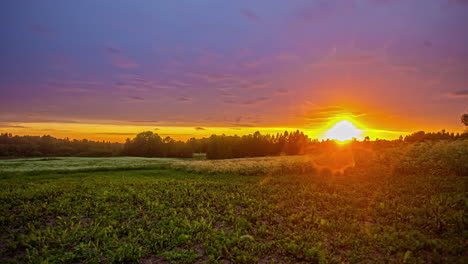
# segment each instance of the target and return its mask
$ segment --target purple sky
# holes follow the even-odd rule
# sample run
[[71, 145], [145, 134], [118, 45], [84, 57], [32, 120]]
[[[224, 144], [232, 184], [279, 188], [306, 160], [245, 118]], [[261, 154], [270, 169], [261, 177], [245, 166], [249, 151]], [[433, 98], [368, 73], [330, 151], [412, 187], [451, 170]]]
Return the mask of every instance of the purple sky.
[[125, 1], [110, 0], [50, 1], [4, 0], [0, 5], [0, 131], [35, 123], [65, 123], [108, 124], [207, 127], [285, 127], [309, 128], [319, 127], [335, 116], [348, 115], [375, 129], [403, 131], [448, 129], [462, 130], [459, 116], [468, 109], [468, 0], [409, 0], [275, 1], [221, 1], [217, 0]]

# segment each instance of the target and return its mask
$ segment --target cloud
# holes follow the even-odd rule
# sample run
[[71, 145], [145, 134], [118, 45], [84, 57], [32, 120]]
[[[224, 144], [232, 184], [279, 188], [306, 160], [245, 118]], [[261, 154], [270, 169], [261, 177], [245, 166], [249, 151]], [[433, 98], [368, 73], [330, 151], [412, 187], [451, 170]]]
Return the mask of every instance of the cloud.
[[315, 63], [311, 64], [315, 67], [327, 67], [341, 65], [347, 65], [368, 64], [374, 62], [377, 60], [374, 56], [366, 54], [360, 54], [354, 55], [345, 55], [339, 56], [333, 55], [333, 57], [325, 59], [325, 60]]
[[252, 82], [241, 85], [241, 88], [252, 89], [263, 88], [269, 85], [271, 83], [259, 81], [255, 81], [253, 82]]
[[239, 78], [232, 75], [222, 74], [203, 74], [193, 73], [189, 73], [186, 75], [193, 77], [199, 78], [209, 82], [219, 82], [226, 81], [239, 80]]
[[104, 82], [98, 81], [80, 80], [73, 80], [67, 81], [69, 80], [63, 80], [65, 81], [60, 81], [61, 83], [66, 84], [70, 84], [89, 85], [91, 86], [96, 85], [100, 85]]
[[92, 90], [83, 88], [64, 87], [63, 87], [59, 87], [61, 88], [55, 88], [54, 90], [58, 92], [71, 93], [87, 93], [92, 92]]
[[345, 112], [345, 109], [341, 107], [337, 106], [331, 106], [327, 107], [317, 107], [312, 110], [307, 112], [304, 114], [304, 118], [310, 121], [311, 120], [319, 120], [332, 118], [337, 115], [341, 114]]
[[136, 62], [129, 58], [129, 56], [124, 52], [126, 51], [117, 48], [111, 47], [106, 47], [106, 51], [110, 54], [113, 59], [112, 58], [111, 64], [116, 67], [124, 69], [131, 69], [139, 67], [140, 66]]
[[0, 124], [0, 128], [31, 128], [29, 127], [18, 125], [6, 125]]
[[73, 130], [59, 129], [38, 129], [38, 131], [45, 131], [60, 132], [70, 132]]
[[160, 121], [152, 120], [131, 120], [128, 122], [137, 123], [156, 123]]
[[132, 60], [128, 58], [121, 58], [112, 61], [112, 65], [113, 65], [119, 68], [126, 69], [131, 69], [139, 67], [139, 65], [135, 62]]
[[148, 88], [141, 85], [136, 85], [123, 82], [118, 82], [115, 84], [117, 87], [117, 88], [125, 90], [142, 91], [146, 91], [150, 90]]
[[163, 84], [155, 84], [151, 85], [155, 88], [160, 89], [170, 89], [175, 87]]
[[187, 83], [182, 81], [176, 80], [172, 80], [170, 83], [174, 85], [183, 86], [189, 86], [191, 85]]
[[316, 107], [311, 110], [305, 111], [301, 118], [305, 120], [310, 124], [317, 124], [322, 123], [334, 118], [339, 117], [345, 117], [356, 118], [367, 114], [362, 112], [356, 111], [351, 111], [340, 106], [328, 106], [326, 107]]
[[454, 98], [468, 98], [468, 90], [459, 90], [457, 91], [456, 91], [446, 94], [447, 97]]
[[182, 102], [190, 102], [192, 99], [189, 97], [183, 96], [178, 98], [177, 97], [177, 101]]
[[10, 125], [12, 123], [80, 123], [78, 122], [73, 120], [59, 119], [51, 119], [39, 116], [40, 115], [34, 114], [27, 114], [29, 115], [13, 116], [7, 116], [9, 117], [4, 116], [0, 116], [4, 124], [6, 123]]
[[55, 35], [55, 31], [54, 33], [49, 27], [44, 24], [40, 23], [34, 23], [29, 26], [29, 30], [34, 33], [48, 37], [51, 37]]
[[394, 3], [396, 1], [394, 0], [367, 0], [367, 2], [369, 2], [371, 4], [378, 6], [388, 6]]
[[207, 130], [205, 128], [201, 127], [195, 127], [194, 129], [198, 131], [205, 130]]
[[[342, 15], [346, 13], [356, 7], [355, 1], [336, 1], [335, 2], [329, 1], [322, 1], [317, 4], [319, 5], [308, 7], [303, 7], [297, 10], [295, 14], [298, 18], [309, 21], [313, 21], [326, 19], [332, 16]], [[309, 1], [312, 3], [316, 3], [319, 1]]]
[[276, 57], [277, 60], [285, 62], [291, 61], [299, 59], [299, 57], [295, 54], [287, 52], [283, 52], [279, 54]]
[[244, 102], [243, 105], [252, 105], [260, 103], [267, 101], [271, 100], [270, 99], [269, 97], [257, 97], [257, 98], [250, 100]]
[[243, 9], [240, 10], [240, 12], [243, 16], [252, 21], [256, 22], [260, 20], [260, 18], [257, 14], [252, 11], [248, 9], [243, 8]]
[[228, 97], [232, 98], [237, 97], [237, 96], [231, 93], [223, 91], [221, 91], [220, 96], [223, 97]]
[[123, 98], [119, 101], [131, 103], [135, 102], [139, 102], [144, 101], [144, 98], [137, 96], [128, 96]]
[[236, 127], [254, 127], [254, 125], [246, 123], [239, 123], [235, 122], [237, 123], [225, 123], [226, 125]]
[[258, 97], [256, 98], [242, 102], [238, 102], [231, 100], [224, 100], [224, 103], [238, 105], [253, 105], [257, 104], [271, 100], [271, 98], [267, 97]]
[[104, 135], [122, 135], [126, 136], [135, 135], [138, 133], [128, 133], [112, 132], [99, 132], [95, 134]]
[[108, 46], [108, 47], [105, 48], [107, 52], [114, 54], [121, 54], [123, 51], [120, 49], [113, 47]]
[[254, 59], [249, 61], [244, 64], [246, 66], [244, 67], [255, 68], [261, 66], [263, 64], [267, 64], [265, 63], [269, 60], [265, 58], [257, 58], [259, 59]]
[[289, 90], [284, 88], [280, 88], [275, 91], [277, 94], [283, 94], [283, 95], [288, 93], [289, 91]]
[[463, 6], [464, 6], [468, 5], [468, 0], [448, 0], [449, 5], [456, 6], [460, 5]]

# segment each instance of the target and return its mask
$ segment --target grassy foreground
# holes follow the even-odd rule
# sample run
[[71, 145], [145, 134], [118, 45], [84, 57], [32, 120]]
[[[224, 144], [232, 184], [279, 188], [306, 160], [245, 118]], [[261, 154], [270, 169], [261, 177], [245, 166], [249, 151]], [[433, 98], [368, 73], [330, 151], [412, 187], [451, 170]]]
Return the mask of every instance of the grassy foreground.
[[279, 173], [276, 169], [271, 173], [259, 173], [259, 163], [252, 167], [256, 173], [221, 173], [216, 170], [205, 173], [201, 170], [180, 168], [184, 163], [177, 166], [135, 170], [119, 169], [104, 171], [97, 169], [86, 171], [0, 171], [0, 263], [7, 263], [103, 263], [258, 263], [467, 263], [468, 224], [467, 211], [468, 204], [466, 176], [428, 168], [422, 173], [416, 173], [408, 166], [395, 171], [389, 168], [395, 166], [385, 157], [386, 163], [374, 160], [367, 165], [361, 164], [343, 174], [333, 174], [310, 170], [299, 173]]

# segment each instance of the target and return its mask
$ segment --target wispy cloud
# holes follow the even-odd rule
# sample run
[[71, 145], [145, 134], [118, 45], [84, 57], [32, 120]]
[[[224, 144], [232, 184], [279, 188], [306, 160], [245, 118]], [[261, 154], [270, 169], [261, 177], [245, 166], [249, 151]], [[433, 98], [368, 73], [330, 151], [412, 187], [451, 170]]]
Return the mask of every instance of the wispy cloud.
[[454, 98], [468, 98], [468, 90], [459, 90], [457, 91], [456, 91], [446, 94], [447, 97]]
[[283, 95], [288, 93], [289, 91], [289, 90], [284, 88], [280, 88], [275, 91], [277, 94], [282, 94]]
[[127, 96], [123, 98], [120, 101], [129, 103], [140, 102], [144, 101], [144, 98], [137, 96]]
[[326, 120], [334, 117], [341, 114], [346, 113], [346, 111], [343, 107], [337, 106], [329, 106], [327, 107], [317, 107], [304, 113], [303, 117], [307, 120], [311, 121]]
[[177, 97], [177, 101], [182, 102], [189, 102], [193, 100], [189, 97], [183, 96], [178, 98]]
[[266, 97], [257, 97], [257, 98], [243, 102], [242, 104], [245, 105], [252, 105], [268, 101], [272, 98]]
[[49, 26], [46, 25], [42, 23], [34, 23], [29, 26], [29, 30], [34, 33], [44, 36], [49, 37], [55, 36], [55, 32], [50, 29]]
[[367, 64], [375, 62], [377, 58], [369, 54], [350, 54], [346, 55], [334, 55], [319, 62], [311, 64], [315, 67], [327, 67], [343, 65], [348, 65]]
[[240, 12], [243, 16], [252, 21], [256, 22], [260, 20], [260, 17], [254, 12], [248, 9], [243, 8], [243, 9], [240, 10]]
[[110, 53], [114, 54], [118, 54], [122, 53], [122, 50], [121, 49], [109, 46], [108, 46], [104, 48], [106, 49], [105, 50]]
[[118, 89], [126, 90], [141, 91], [147, 91], [150, 89], [142, 85], [137, 85], [129, 83], [122, 82], [118, 82], [115, 84]]
[[254, 105], [265, 102], [271, 100], [271, 98], [267, 97], [256, 97], [256, 98], [240, 102], [239, 101], [229, 100], [224, 100], [224, 103], [238, 105], [246, 105], [246, 106], [250, 105]]
[[266, 87], [270, 85], [271, 84], [267, 82], [257, 81], [253, 81], [255, 82], [251, 82], [243, 84], [239, 87], [247, 89], [253, 89], [262, 88]]
[[25, 126], [19, 125], [14, 125], [4, 124], [0, 124], [0, 128], [30, 128]]
[[137, 123], [156, 123], [160, 121], [155, 120], [131, 120], [128, 122]]
[[114, 132], [99, 132], [95, 134], [104, 135], [122, 135], [127, 136], [136, 135], [136, 133], [130, 133]]
[[239, 77], [227, 74], [207, 74], [191, 73], [186, 74], [191, 77], [195, 77], [198, 78], [205, 80], [209, 82], [219, 82], [224, 81], [239, 80]]
[[207, 130], [205, 128], [201, 127], [195, 127], [194, 129], [198, 131]]
[[126, 69], [131, 69], [139, 67], [139, 65], [135, 62], [132, 60], [128, 58], [119, 58], [121, 59], [116, 59], [112, 61], [112, 64], [115, 66], [119, 68]]
[[58, 92], [69, 93], [88, 93], [92, 92], [92, 90], [83, 88], [65, 87], [60, 87], [53, 89]]
[[308, 21], [314, 21], [326, 19], [331, 16], [336, 16], [344, 14], [349, 11], [353, 9], [356, 5], [353, 1], [311, 1], [309, 2], [317, 5], [302, 8], [297, 10], [295, 14], [298, 18]]
[[124, 69], [133, 69], [139, 67], [139, 64], [138, 64], [128, 56], [124, 50], [117, 48], [108, 46], [105, 49], [109, 54], [112, 58], [111, 63], [116, 67]]

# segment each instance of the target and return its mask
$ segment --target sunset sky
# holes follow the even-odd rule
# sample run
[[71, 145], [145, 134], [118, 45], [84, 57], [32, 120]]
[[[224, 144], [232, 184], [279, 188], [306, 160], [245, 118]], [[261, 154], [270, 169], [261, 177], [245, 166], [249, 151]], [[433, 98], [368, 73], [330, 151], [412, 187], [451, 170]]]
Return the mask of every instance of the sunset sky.
[[119, 141], [145, 130], [182, 139], [220, 134], [244, 134], [256, 131], [271, 133], [295, 129], [304, 130], [310, 137], [323, 137], [323, 132], [337, 122], [347, 119], [372, 138], [394, 138], [416, 130], [435, 131], [443, 129], [459, 132], [463, 129], [459, 116], [468, 110], [468, 1], [462, 0], [380, 0], [304, 1], [296, 0], [222, 1], [216, 0], [120, 1], [116, 0], [42, 1], [11, 0], [0, 3], [0, 131], [23, 135], [39, 135]]

